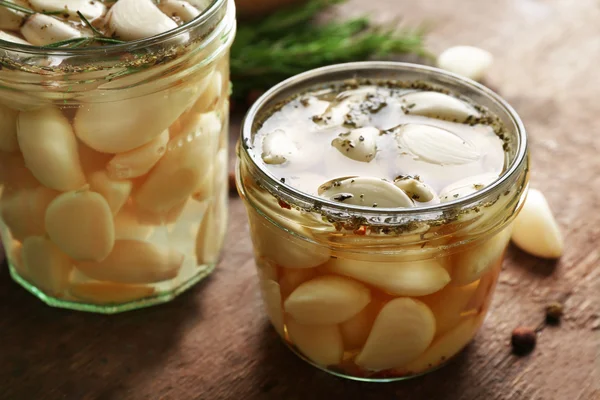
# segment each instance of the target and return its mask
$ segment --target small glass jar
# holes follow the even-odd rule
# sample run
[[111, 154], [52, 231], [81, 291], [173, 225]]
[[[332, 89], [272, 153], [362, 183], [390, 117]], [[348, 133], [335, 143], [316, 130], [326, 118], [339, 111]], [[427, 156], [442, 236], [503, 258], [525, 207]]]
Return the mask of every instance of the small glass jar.
[[93, 312], [115, 313], [168, 301], [212, 272], [221, 249], [227, 222], [227, 176], [229, 93], [229, 50], [235, 34], [235, 8], [233, 0], [214, 0], [200, 15], [188, 24], [151, 38], [103, 47], [58, 49], [27, 46], [0, 41], [0, 229], [13, 279], [49, 305]]
[[[525, 129], [513, 109], [495, 93], [477, 83], [438, 69], [408, 64], [385, 62], [365, 62], [332, 66], [308, 72], [289, 79], [264, 94], [250, 110], [245, 120], [238, 148], [237, 186], [247, 208], [261, 291], [267, 313], [274, 327], [291, 349], [310, 363], [333, 374], [356, 380], [375, 381], [399, 380], [420, 375], [436, 369], [454, 357], [472, 340], [487, 314], [511, 232], [511, 223], [523, 204], [528, 184], [528, 156]], [[272, 108], [294, 95], [350, 79], [392, 80], [402, 82], [420, 82], [464, 96], [498, 116], [504, 125], [508, 136], [506, 169], [494, 183], [475, 193], [446, 203], [407, 209], [388, 209], [346, 205], [307, 194], [279, 181], [250, 150], [253, 137]]]

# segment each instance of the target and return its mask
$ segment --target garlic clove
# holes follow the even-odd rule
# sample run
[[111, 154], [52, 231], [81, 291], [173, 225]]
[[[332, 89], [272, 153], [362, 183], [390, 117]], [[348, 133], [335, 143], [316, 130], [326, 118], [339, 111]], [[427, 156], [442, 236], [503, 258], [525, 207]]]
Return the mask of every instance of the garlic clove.
[[378, 299], [372, 299], [371, 302], [358, 313], [351, 318], [343, 322], [339, 325], [346, 350], [354, 350], [363, 347], [370, 333], [375, 320], [383, 305]]
[[318, 190], [319, 196], [346, 204], [370, 207], [388, 208], [413, 207], [413, 203], [406, 193], [391, 183], [380, 178], [370, 177], [349, 177], [330, 181], [320, 186]]
[[138, 218], [131, 206], [126, 205], [120, 209], [114, 220], [115, 230], [115, 240], [127, 239], [136, 240], [146, 240], [151, 236], [155, 229], [152, 225], [143, 224]]
[[47, 187], [60, 191], [76, 190], [82, 187], [86, 182], [79, 158], [77, 142], [71, 126], [66, 118], [58, 109], [49, 107], [33, 111], [21, 111], [17, 120], [17, 136], [20, 148], [27, 166], [38, 180]]
[[470, 163], [479, 160], [482, 156], [475, 146], [457, 135], [447, 130], [428, 125], [418, 124], [408, 124], [395, 129], [396, 139], [400, 149], [409, 151], [420, 159], [426, 162], [439, 165], [458, 165]]
[[273, 326], [277, 332], [281, 337], [285, 337], [284, 328], [284, 323], [282, 301], [279, 284], [272, 280], [265, 280], [260, 283], [261, 294], [267, 315]]
[[468, 305], [478, 289], [480, 280], [464, 286], [448, 285], [442, 290], [427, 296], [418, 298], [429, 306], [435, 316], [436, 322], [436, 336], [442, 335], [457, 325], [461, 320], [461, 313], [468, 310]]
[[328, 271], [349, 277], [374, 286], [391, 294], [401, 296], [424, 296], [435, 292], [445, 287], [450, 281], [450, 276], [442, 261], [434, 260], [428, 260], [388, 263], [378, 262], [353, 260], [338, 258], [332, 258], [325, 266]]
[[486, 173], [479, 175], [473, 176], [462, 179], [451, 184], [442, 189], [439, 195], [440, 202], [444, 203], [447, 202], [470, 195], [486, 187], [498, 179], [498, 173]]
[[289, 295], [284, 304], [285, 311], [297, 322], [304, 325], [331, 325], [340, 323], [351, 318], [363, 309], [371, 300], [370, 290], [362, 284], [346, 278], [332, 275], [310, 280], [302, 284]]
[[262, 142], [262, 159], [267, 164], [283, 164], [298, 151], [297, 147], [282, 129], [278, 129], [265, 135]]
[[[19, 150], [19, 147], [17, 137], [17, 122], [18, 112], [0, 104], [0, 151], [9, 152], [15, 152]], [[2, 39], [1, 34], [0, 39]]]
[[177, 0], [168, 0], [164, 1], [161, 1], [158, 6], [161, 11], [165, 14], [172, 19], [176, 21], [180, 21], [185, 23], [189, 22], [195, 18], [200, 15], [200, 11], [196, 7], [192, 6], [189, 2], [185, 1]]
[[436, 197], [434, 190], [428, 185], [414, 178], [406, 177], [400, 177], [395, 179], [394, 185], [402, 190], [412, 199], [419, 202], [429, 202], [435, 199]]
[[553, 215], [545, 196], [539, 191], [535, 189], [529, 189], [528, 194], [522, 209], [515, 220], [512, 236], [513, 243], [523, 250], [535, 256], [548, 259], [558, 258], [563, 254], [564, 248], [564, 244], [560, 229]]
[[111, 210], [113, 215], [117, 215], [129, 197], [134, 184], [128, 180], [119, 180], [110, 178], [105, 170], [92, 172], [88, 177], [91, 190], [100, 194], [105, 198]]
[[150, 286], [135, 285], [131, 285], [112, 282], [80, 282], [71, 284], [68, 289], [70, 295], [78, 299], [98, 304], [124, 303], [134, 301], [152, 296], [155, 292], [154, 288]]
[[90, 278], [105, 281], [132, 284], [142, 284], [162, 282], [176, 277], [183, 262], [184, 256], [177, 251], [166, 247], [161, 247], [147, 242], [135, 240], [120, 240], [114, 242], [114, 246], [108, 256], [98, 262], [76, 262], [76, 268]]
[[354, 160], [362, 162], [369, 162], [375, 157], [377, 149], [375, 139], [379, 132], [379, 130], [373, 127], [366, 127], [362, 128], [356, 129], [345, 133], [342, 133], [330, 143], [341, 153]]
[[419, 357], [427, 348], [432, 341], [435, 333], [435, 318], [433, 314], [425, 304], [419, 301], [408, 298], [396, 298], [385, 305], [376, 318], [368, 338], [362, 350], [355, 359], [356, 364], [368, 370], [375, 371], [401, 367]]
[[152, 37], [171, 30], [177, 28], [177, 23], [160, 11], [160, 9], [150, 0], [119, 0], [112, 6], [107, 15], [108, 25], [109, 29], [121, 39], [129, 41]]
[[30, 5], [35, 11], [42, 12], [59, 12], [60, 10], [62, 16], [68, 16], [69, 19], [77, 21], [81, 21], [81, 19], [77, 13], [78, 10], [88, 21], [92, 21], [101, 17], [106, 13], [106, 6], [101, 1], [95, 0], [64, 0], [60, 1], [52, 0], [28, 0]]
[[153, 139], [148, 143], [142, 146], [127, 152], [117, 154], [111, 159], [106, 168], [110, 177], [114, 179], [129, 179], [139, 177], [149, 172], [165, 153], [169, 139], [169, 131], [165, 130], [162, 134]]
[[281, 277], [279, 281], [281, 288], [281, 292], [284, 299], [287, 299], [292, 292], [302, 284], [310, 280], [315, 277], [316, 273], [314, 268], [303, 269], [293, 268], [281, 268]]
[[83, 32], [64, 22], [45, 14], [33, 14], [27, 18], [21, 28], [21, 33], [27, 41], [36, 46], [43, 46], [70, 39], [78, 38], [84, 36]]
[[[24, 13], [5, 7], [0, 7], [0, 29], [14, 31], [18, 31], [23, 23], [26, 16]], [[27, 4], [21, 1], [7, 0], [7, 2], [12, 3], [18, 5], [27, 7]], [[12, 42], [13, 41], [1, 36], [10, 35], [3, 32], [1, 33], [4, 35], [0, 35], [0, 39]], [[28, 44], [26, 43], [20, 43], [23, 44]]]
[[64, 291], [68, 284], [69, 276], [73, 268], [73, 264], [69, 257], [60, 251], [60, 249], [51, 241], [45, 237], [37, 236], [31, 236], [23, 241], [22, 252], [22, 257], [24, 265], [33, 284], [42, 290], [50, 294], [55, 295], [59, 294]]
[[[0, 31], [0, 40], [2, 40], [13, 43], [18, 44], [27, 45], [31, 45], [30, 43], [23, 39], [17, 36], [7, 32]], [[0, 20], [3, 19], [1, 15], [3, 10], [8, 10], [5, 8], [0, 8]], [[1, 22], [0, 21], [0, 26], [1, 26]]]
[[493, 63], [493, 55], [487, 51], [477, 47], [471, 46], [454, 46], [445, 50], [438, 56], [437, 63], [438, 67], [453, 73], [464, 76], [470, 79], [478, 81], [482, 79]]
[[417, 115], [440, 119], [460, 122], [464, 122], [470, 117], [480, 117], [481, 115], [474, 107], [456, 98], [449, 95], [437, 92], [427, 91], [413, 92], [400, 97], [400, 99], [405, 108], [405, 112], [410, 115]]
[[338, 325], [303, 325], [298, 323], [291, 318], [286, 318], [286, 324], [288, 333], [293, 344], [309, 359], [318, 365], [325, 366], [337, 364], [342, 360], [344, 350], [343, 345], [343, 341]]

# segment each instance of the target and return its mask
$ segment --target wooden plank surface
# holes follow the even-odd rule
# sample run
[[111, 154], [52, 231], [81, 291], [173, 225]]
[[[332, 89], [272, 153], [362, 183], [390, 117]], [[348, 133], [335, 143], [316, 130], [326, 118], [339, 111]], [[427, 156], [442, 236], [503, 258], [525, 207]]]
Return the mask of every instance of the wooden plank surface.
[[[486, 47], [497, 57], [487, 82], [513, 104], [526, 123], [532, 143], [532, 185], [545, 192], [567, 239], [566, 253], [558, 263], [536, 259], [510, 247], [489, 317], [475, 340], [453, 363], [427, 376], [402, 383], [366, 384], [347, 381], [329, 376], [298, 359], [279, 340], [262, 313], [243, 204], [232, 197], [228, 238], [220, 266], [212, 277], [167, 305], [114, 316], [100, 316], [48, 308], [9, 280], [7, 268], [0, 269], [0, 400], [93, 399], [208, 399], [410, 399], [519, 400], [523, 399], [600, 400], [600, 137], [597, 119], [600, 115], [600, 4], [595, 0], [441, 0], [353, 0], [336, 11], [340, 16], [370, 13], [383, 23], [401, 18], [412, 25], [425, 20], [431, 27], [430, 48], [437, 52], [449, 45], [470, 44]], [[544, 304], [556, 298], [566, 303], [566, 315], [561, 326], [545, 328], [539, 335], [537, 348], [531, 355], [520, 358], [510, 354], [509, 335], [517, 325], [538, 325], [543, 319]]]

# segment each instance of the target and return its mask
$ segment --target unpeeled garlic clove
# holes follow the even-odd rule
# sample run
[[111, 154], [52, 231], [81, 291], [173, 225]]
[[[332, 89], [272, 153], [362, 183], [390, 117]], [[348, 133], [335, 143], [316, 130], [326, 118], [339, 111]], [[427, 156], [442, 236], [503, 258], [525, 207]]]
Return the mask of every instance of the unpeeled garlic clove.
[[150, 243], [136, 240], [120, 240], [114, 242], [114, 247], [108, 256], [98, 262], [76, 262], [76, 268], [92, 279], [131, 284], [140, 284], [155, 283], [171, 279], [176, 277], [183, 262], [183, 255], [176, 250], [164, 247], [160, 247]]
[[286, 324], [288, 333], [293, 344], [309, 359], [318, 365], [325, 366], [337, 364], [342, 360], [344, 350], [342, 337], [338, 325], [303, 325], [298, 323], [291, 318], [286, 318]]
[[332, 259], [325, 265], [328, 271], [346, 276], [374, 286], [394, 295], [405, 296], [424, 296], [435, 292], [446, 286], [450, 281], [450, 276], [441, 261], [433, 260], [411, 261], [391, 263], [352, 260], [339, 258]]
[[283, 311], [281, 294], [279, 284], [273, 280], [267, 279], [269, 280], [261, 281], [260, 285], [261, 293], [267, 315], [276, 331], [281, 337], [285, 337]]
[[128, 41], [142, 39], [158, 35], [171, 30], [177, 28], [177, 23], [160, 11], [160, 9], [150, 0], [119, 0], [110, 9], [107, 16], [109, 29], [113, 32], [121, 39]]
[[447, 186], [441, 191], [439, 195], [441, 204], [442, 203], [455, 200], [459, 198], [465, 197], [482, 189], [489, 185], [499, 178], [497, 173], [486, 173], [465, 178], [455, 182]]
[[71, 284], [68, 289], [70, 295], [78, 299], [98, 304], [124, 303], [133, 301], [152, 296], [156, 290], [152, 286], [132, 285], [111, 282], [80, 282]]
[[302, 284], [289, 295], [284, 304], [285, 311], [297, 322], [304, 325], [331, 325], [340, 323], [351, 318], [363, 309], [371, 300], [370, 290], [358, 282], [342, 277], [330, 275], [310, 280]]
[[523, 207], [514, 222], [514, 226], [512, 234], [512, 241], [521, 249], [537, 257], [553, 259], [558, 258], [563, 254], [564, 244], [560, 229], [553, 215], [545, 196], [539, 191], [535, 189], [529, 189], [528, 194]]
[[60, 1], [52, 0], [28, 0], [30, 5], [35, 11], [42, 12], [61, 12], [61, 16], [68, 16], [69, 19], [77, 21], [81, 21], [81, 19], [77, 13], [79, 11], [88, 21], [92, 21], [103, 16], [106, 12], [106, 6], [101, 1], [93, 0], [64, 0]]
[[64, 252], [76, 261], [100, 261], [106, 258], [111, 252], [115, 243], [113, 218], [111, 210], [107, 202], [102, 195], [85, 189], [80, 191], [66, 192], [55, 198], [47, 208], [45, 218], [45, 226], [50, 239]]
[[356, 358], [356, 364], [368, 370], [377, 371], [401, 367], [417, 358], [425, 351], [432, 341], [435, 333], [435, 318], [433, 314], [425, 304], [419, 301], [408, 298], [396, 298], [385, 305], [376, 318], [368, 338], [362, 350]]
[[40, 236], [31, 236], [23, 241], [22, 252], [22, 256], [24, 265], [33, 284], [44, 291], [54, 295], [59, 294], [64, 291], [68, 284], [68, 279], [72, 270], [73, 264], [69, 257], [60, 251], [56, 245], [48, 239]]
[[[14, 152], [19, 150], [19, 147], [17, 137], [17, 122], [18, 112], [0, 104], [0, 151], [9, 152]], [[4, 39], [3, 38], [0, 34], [0, 39]]]
[[27, 166], [38, 180], [47, 187], [60, 191], [67, 191], [81, 188], [86, 182], [80, 162], [78, 152], [77, 142], [72, 129], [68, 121], [58, 109], [49, 107], [32, 111], [23, 111], [19, 113], [17, 124], [17, 138]]
[[418, 92], [412, 92], [399, 98], [403, 104], [406, 113], [412, 115], [417, 115], [440, 119], [460, 122], [464, 122], [470, 117], [480, 117], [481, 115], [474, 107], [456, 98], [446, 94], [430, 91], [422, 91]]
[[297, 147], [295, 144], [287, 135], [284, 130], [278, 129], [265, 135], [262, 142], [262, 159], [267, 164], [283, 164], [298, 151]]
[[70, 25], [64, 22], [45, 14], [34, 14], [29, 16], [21, 28], [21, 33], [27, 41], [36, 46], [44, 46], [65, 40], [83, 37], [83, 33]]
[[423, 354], [408, 364], [402, 367], [402, 370], [414, 374], [428, 370], [448, 360], [455, 355], [469, 343], [477, 331], [484, 317], [477, 315], [469, 318], [462, 322], [452, 330], [435, 340]]
[[373, 127], [366, 127], [362, 128], [356, 129], [345, 133], [342, 133], [330, 143], [341, 153], [354, 160], [362, 162], [370, 162], [375, 157], [377, 149], [375, 138], [379, 134], [379, 130]]
[[500, 262], [511, 235], [511, 227], [507, 227], [493, 236], [484, 240], [476, 245], [461, 251], [453, 255], [452, 259], [454, 266], [452, 273], [452, 282], [456, 285], [466, 285], [479, 279], [496, 265], [496, 263]]
[[395, 129], [396, 139], [400, 149], [409, 151], [420, 159], [429, 163], [440, 165], [458, 165], [470, 163], [479, 160], [482, 155], [475, 146], [450, 131], [429, 125], [417, 124], [407, 124]]
[[478, 81], [482, 79], [487, 71], [491, 66], [493, 62], [493, 55], [487, 51], [477, 47], [471, 46], [454, 46], [445, 50], [438, 56], [437, 63], [438, 67], [453, 73], [464, 76], [470, 79]]
[[370, 207], [388, 208], [413, 207], [413, 203], [406, 193], [391, 183], [380, 178], [370, 177], [351, 177], [349, 178], [335, 179], [324, 184], [319, 187], [318, 192], [319, 196], [346, 204]]
[[195, 18], [200, 15], [200, 11], [195, 7], [186, 1], [176, 0], [167, 0], [165, 1], [161, 1], [158, 6], [161, 11], [169, 17], [177, 21], [178, 20], [185, 23], [189, 22]]
[[421, 202], [429, 202], [433, 200], [436, 196], [433, 190], [429, 185], [425, 184], [414, 178], [408, 177], [400, 177], [395, 179], [394, 185], [404, 191], [408, 196], [416, 201]]
[[149, 172], [165, 153], [167, 148], [167, 144], [169, 140], [169, 131], [165, 130], [162, 134], [153, 139], [148, 143], [138, 148], [122, 153], [117, 154], [111, 159], [106, 168], [110, 177], [114, 179], [129, 179], [139, 177]]
[[111, 179], [105, 170], [100, 170], [90, 174], [88, 178], [91, 190], [100, 194], [104, 197], [108, 204], [113, 215], [117, 215], [129, 197], [133, 186], [132, 182], [128, 180]]

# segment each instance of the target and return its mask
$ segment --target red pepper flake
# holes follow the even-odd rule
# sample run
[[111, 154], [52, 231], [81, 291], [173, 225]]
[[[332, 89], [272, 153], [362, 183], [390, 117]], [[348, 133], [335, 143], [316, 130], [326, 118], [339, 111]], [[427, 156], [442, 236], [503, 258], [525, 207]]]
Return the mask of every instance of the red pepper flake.
[[278, 203], [281, 208], [288, 209], [288, 210], [291, 209], [291, 206], [283, 201], [279, 199], [278, 198]]
[[352, 232], [356, 235], [364, 236], [365, 234], [366, 236], [367, 228], [366, 226], [362, 226]]

